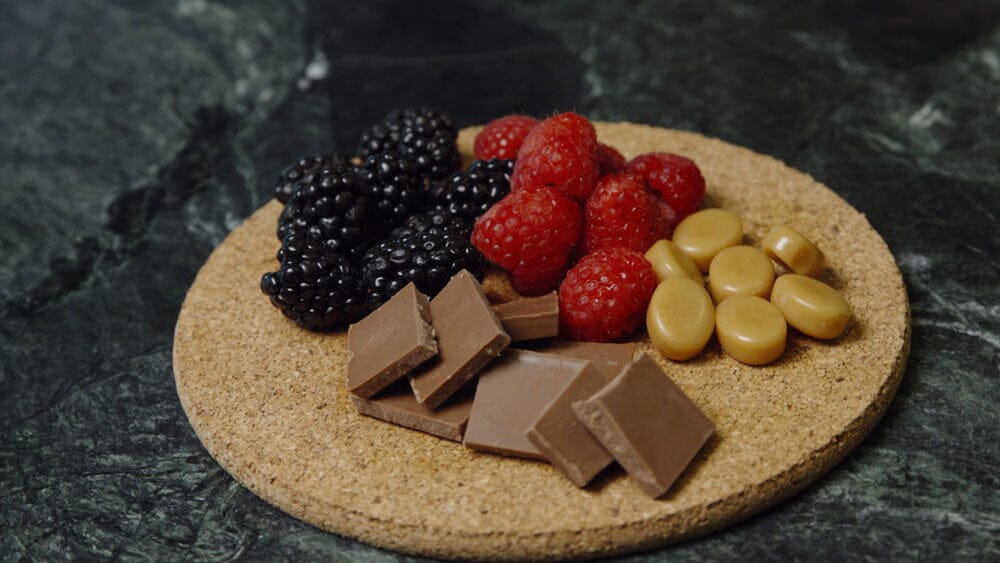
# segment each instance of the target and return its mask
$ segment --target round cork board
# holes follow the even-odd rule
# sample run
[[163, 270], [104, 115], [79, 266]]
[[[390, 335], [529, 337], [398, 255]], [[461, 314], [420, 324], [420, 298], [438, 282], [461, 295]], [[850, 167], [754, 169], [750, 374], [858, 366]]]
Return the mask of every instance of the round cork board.
[[[208, 451], [240, 482], [269, 503], [317, 527], [391, 550], [448, 558], [540, 559], [610, 555], [652, 548], [719, 529], [787, 498], [818, 478], [856, 446], [884, 413], [899, 384], [909, 346], [909, 307], [901, 276], [886, 245], [863, 216], [822, 184], [772, 158], [696, 134], [625, 123], [597, 123], [599, 138], [630, 157], [650, 150], [686, 154], [699, 164], [709, 184], [706, 205], [728, 208], [743, 217], [748, 244], [756, 244], [772, 225], [785, 223], [811, 237], [827, 254], [829, 269], [823, 279], [843, 293], [855, 312], [847, 332], [834, 342], [822, 342], [791, 332], [787, 350], [778, 362], [761, 368], [743, 365], [725, 355], [714, 342], [691, 362], [673, 363], [652, 352], [670, 376], [715, 421], [718, 431], [666, 497], [650, 500], [621, 471], [607, 473], [588, 489], [578, 489], [548, 464], [476, 453], [458, 444], [358, 415], [345, 391], [346, 332], [316, 334], [298, 328], [275, 311], [257, 286], [262, 273], [276, 268], [276, 221], [281, 204], [269, 202], [238, 228], [211, 254], [187, 295], [176, 326], [173, 361], [178, 394], [190, 422]], [[514, 296], [502, 274], [491, 273], [484, 285], [495, 300]], [[468, 159], [477, 128], [463, 130], [458, 142]]]

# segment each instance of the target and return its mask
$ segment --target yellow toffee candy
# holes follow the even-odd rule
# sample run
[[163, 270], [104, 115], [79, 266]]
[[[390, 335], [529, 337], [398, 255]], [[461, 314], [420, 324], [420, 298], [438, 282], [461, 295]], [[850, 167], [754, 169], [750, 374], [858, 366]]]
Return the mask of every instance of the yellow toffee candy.
[[773, 260], [792, 272], [815, 278], [819, 276], [825, 267], [824, 255], [814, 243], [790, 227], [782, 225], [774, 228], [766, 235], [762, 242], [763, 251]]
[[707, 273], [712, 259], [722, 250], [728, 247], [741, 244], [743, 235], [743, 225], [739, 217], [733, 213], [722, 209], [705, 209], [689, 216], [680, 222], [675, 229], [673, 236], [673, 242], [691, 258], [702, 273]]
[[771, 301], [783, 314], [789, 325], [810, 336], [822, 339], [832, 339], [842, 334], [851, 316], [850, 306], [839, 292], [826, 284], [807, 276], [798, 274], [789, 274], [778, 277], [772, 290]]
[[718, 253], [712, 261], [709, 270], [709, 290], [715, 302], [720, 302], [733, 295], [744, 294], [754, 295], [766, 299], [770, 294], [775, 278], [775, 270], [772, 262], [763, 252], [753, 247], [740, 245], [727, 248]]
[[697, 355], [706, 345], [712, 334], [715, 322], [715, 312], [711, 298], [701, 282], [685, 277], [666, 279], [657, 286], [647, 310], [647, 329], [652, 344], [667, 358], [678, 361], [687, 360]]
[[721, 346], [731, 356], [741, 362], [752, 365], [760, 365], [769, 363], [780, 357], [786, 345], [787, 327], [785, 319], [780, 311], [773, 304], [762, 298], [750, 295], [736, 295], [721, 302], [716, 309], [716, 333]]
[[703, 284], [702, 274], [692, 259], [686, 254], [673, 242], [664, 239], [656, 242], [645, 253], [646, 260], [650, 262], [659, 283], [669, 278], [688, 277]]

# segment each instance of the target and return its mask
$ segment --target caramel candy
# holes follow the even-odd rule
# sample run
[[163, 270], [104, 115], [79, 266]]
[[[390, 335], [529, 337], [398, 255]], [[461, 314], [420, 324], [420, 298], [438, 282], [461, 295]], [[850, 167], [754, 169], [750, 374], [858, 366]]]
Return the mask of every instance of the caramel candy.
[[762, 244], [765, 254], [791, 272], [817, 278], [825, 267], [824, 255], [815, 244], [796, 231], [787, 226], [782, 225], [774, 228], [763, 239]]
[[678, 361], [687, 360], [697, 355], [704, 347], [712, 335], [715, 323], [715, 311], [711, 298], [701, 283], [688, 278], [671, 278], [663, 281], [658, 285], [651, 299], [646, 316], [648, 334], [653, 345], [667, 358]]
[[788, 274], [779, 277], [772, 290], [771, 301], [780, 311], [791, 326], [810, 336], [822, 339], [832, 339], [842, 334], [851, 315], [850, 306], [839, 292], [826, 284], [807, 276], [798, 274]]
[[733, 213], [722, 209], [706, 209], [688, 216], [677, 225], [673, 235], [673, 242], [691, 258], [702, 273], [707, 273], [712, 260], [722, 249], [741, 244], [743, 235], [743, 225], [739, 217]]
[[752, 365], [760, 365], [772, 362], [782, 354], [786, 345], [787, 327], [785, 318], [775, 305], [764, 299], [750, 295], [736, 295], [721, 302], [716, 309], [716, 335], [723, 349], [731, 356], [741, 362]]
[[771, 261], [761, 250], [748, 246], [740, 245], [727, 248], [718, 253], [712, 261], [709, 270], [709, 290], [716, 303], [734, 295], [743, 294], [755, 295], [766, 299], [770, 294], [775, 278], [775, 270]]
[[658, 281], [661, 282], [667, 278], [688, 277], [703, 284], [702, 275], [693, 260], [671, 241], [665, 239], [656, 242], [645, 252], [645, 258], [652, 266]]

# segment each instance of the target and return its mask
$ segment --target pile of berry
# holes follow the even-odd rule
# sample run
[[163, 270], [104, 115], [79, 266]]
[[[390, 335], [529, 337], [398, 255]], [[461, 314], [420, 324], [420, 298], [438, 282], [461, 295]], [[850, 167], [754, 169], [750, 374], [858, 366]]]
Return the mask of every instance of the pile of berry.
[[706, 184], [694, 161], [669, 153], [642, 154], [627, 162], [616, 149], [598, 141], [593, 125], [576, 113], [563, 113], [536, 123], [526, 116], [506, 116], [487, 125], [475, 141], [477, 159], [496, 155], [517, 156], [511, 179], [512, 192], [479, 217], [471, 241], [487, 258], [506, 269], [514, 289], [523, 294], [540, 294], [559, 287], [562, 332], [576, 340], [609, 341], [633, 332], [641, 324], [656, 283], [655, 275], [642, 254], [656, 241], [667, 237], [679, 220], [700, 208]]
[[462, 268], [483, 279], [484, 257], [505, 269], [514, 289], [529, 296], [559, 288], [562, 328], [568, 338], [606, 342], [631, 333], [641, 324], [656, 282], [652, 269], [642, 255], [655, 241], [667, 237], [676, 224], [701, 206], [706, 184], [697, 166], [687, 158], [667, 153], [648, 153], [627, 161], [616, 149], [598, 141], [593, 125], [578, 113], [563, 113], [540, 121], [525, 115], [510, 115], [490, 122], [474, 140], [475, 163], [462, 172], [453, 121], [440, 111], [422, 107], [393, 111], [381, 122], [362, 133], [355, 155], [322, 155], [302, 158], [282, 172], [275, 186], [275, 197], [286, 204], [278, 223], [280, 269], [263, 275], [261, 288], [285, 315], [307, 328], [320, 329], [356, 322], [412, 280], [423, 293], [433, 296]]
[[261, 277], [261, 288], [284, 315], [310, 330], [340, 327], [358, 321], [408, 283], [413, 281], [421, 292], [435, 296], [456, 272], [465, 269], [482, 280], [484, 258], [468, 239], [476, 218], [509, 193], [513, 161], [494, 159], [475, 161], [466, 171], [460, 171], [461, 158], [456, 144], [457, 131], [450, 117], [432, 108], [421, 107], [392, 111], [382, 121], [362, 133], [355, 155], [323, 155], [303, 157], [281, 172], [274, 188], [275, 198], [285, 204], [278, 226], [280, 268]]

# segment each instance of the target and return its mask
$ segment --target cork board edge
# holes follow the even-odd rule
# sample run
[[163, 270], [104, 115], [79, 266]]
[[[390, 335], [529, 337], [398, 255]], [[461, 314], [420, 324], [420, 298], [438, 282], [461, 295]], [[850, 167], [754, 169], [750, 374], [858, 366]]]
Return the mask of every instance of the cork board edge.
[[[531, 559], [580, 558], [619, 554], [660, 547], [717, 530], [762, 511], [792, 496], [816, 480], [842, 459], [866, 436], [885, 413], [901, 381], [910, 344], [910, 313], [907, 299], [903, 344], [893, 362], [893, 367], [874, 400], [830, 442], [812, 452], [808, 458], [760, 483], [748, 486], [720, 501], [688, 511], [679, 520], [672, 515], [630, 522], [620, 526], [524, 533], [457, 532], [371, 517], [356, 510], [294, 491], [280, 482], [256, 483], [252, 474], [245, 477], [232, 472], [233, 463], [224, 452], [224, 437], [214, 435], [199, 424], [183, 392], [177, 365], [177, 336], [189, 302], [186, 297], [176, 326], [173, 351], [175, 384], [184, 410], [196, 433], [213, 457], [242, 484], [269, 503], [317, 527], [388, 549], [420, 555], [462, 559], [498, 558], [513, 560]], [[675, 132], [701, 141], [722, 143], [759, 158], [764, 157], [829, 191], [812, 177], [791, 168], [774, 158], [694, 133]], [[614, 539], [595, 543], [594, 535], [614, 532]], [[646, 125], [619, 123], [615, 125], [657, 129]], [[885, 252], [891, 257], [884, 240], [880, 239]], [[898, 269], [899, 285], [906, 292]], [[462, 134], [474, 134], [475, 129], [468, 129]], [[839, 200], [849, 206], [840, 196], [830, 191]], [[325, 517], [315, 517], [321, 511]]]

